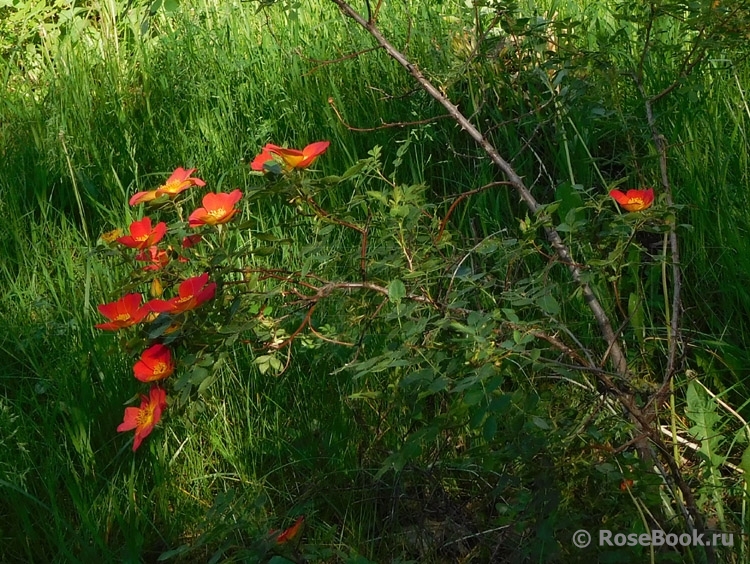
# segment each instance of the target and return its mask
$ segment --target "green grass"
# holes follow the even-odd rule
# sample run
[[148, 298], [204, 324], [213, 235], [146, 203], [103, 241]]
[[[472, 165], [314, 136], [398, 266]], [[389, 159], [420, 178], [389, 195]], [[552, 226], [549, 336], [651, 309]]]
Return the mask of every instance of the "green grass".
[[[139, 391], [131, 375], [132, 359], [116, 336], [92, 328], [100, 319], [95, 306], [119, 295], [118, 280], [126, 274], [93, 251], [98, 235], [138, 217], [126, 204], [130, 194], [157, 186], [176, 166], [197, 167], [212, 191], [258, 187], [246, 165], [267, 141], [294, 147], [329, 138], [333, 144], [319, 165], [324, 174], [339, 174], [379, 144], [389, 171], [401, 145], [410, 143], [394, 176], [401, 184], [425, 182], [430, 213], [445, 214], [444, 199], [497, 179], [497, 172], [450, 120], [364, 132], [347, 129], [328, 104], [331, 97], [347, 125], [362, 128], [423, 120], [443, 113], [383, 51], [322, 65], [373, 44], [326, 2], [306, 3], [305, 10], [255, 12], [256, 5], [195, 1], [150, 15], [146, 5], [98, 4], [77, 33], [59, 23], [62, 36], [30, 40], [28, 54], [3, 46], [0, 104], [0, 288], [0, 429], [0, 560], [10, 562], [152, 562], [167, 551], [186, 547], [173, 561], [268, 561], [258, 539], [306, 514], [305, 541], [310, 558], [325, 562], [488, 561], [493, 550], [516, 551], [519, 559], [578, 559], [563, 534], [581, 527], [595, 530], [606, 517], [624, 528], [639, 522], [636, 507], [619, 489], [620, 471], [639, 479], [638, 500], [651, 512], [665, 510], [657, 481], [628, 456], [607, 458], [608, 440], [627, 442], [627, 425], [609, 413], [600, 416], [597, 391], [567, 391], [531, 365], [505, 366], [503, 390], [514, 403], [488, 440], [481, 427], [467, 428], [473, 405], [399, 471], [380, 472], [409, 435], [448, 412], [449, 395], [412, 401], [399, 368], [355, 378], [339, 369], [353, 358], [343, 347], [297, 348], [284, 375], [259, 374], [251, 348], [237, 345], [206, 395], [156, 429], [134, 457], [125, 438], [116, 432], [126, 402]], [[558, 184], [579, 183], [586, 203], [605, 199], [601, 179], [626, 186], [658, 185], [658, 170], [642, 108], [631, 82], [604, 64], [632, 65], [632, 53], [612, 51], [606, 63], [577, 50], [601, 47], [598, 26], [620, 26], [607, 9], [581, 9], [573, 2], [524, 7], [525, 14], [572, 15], [582, 21], [554, 53], [544, 52], [533, 33], [508, 51], [488, 51], [468, 68], [455, 34], [471, 33], [472, 14], [456, 5], [384, 6], [380, 24], [421, 68], [482, 126], [546, 204], [554, 201]], [[750, 268], [747, 205], [750, 66], [736, 48], [732, 67], [704, 70], [657, 106], [659, 126], [670, 143], [669, 166], [679, 218], [685, 285], [689, 368], [746, 418]], [[455, 245], [471, 249], [485, 236], [501, 250], [475, 249], [464, 264], [535, 292], [542, 286], [562, 304], [560, 319], [594, 351], [600, 344], [566, 277], [536, 252], [503, 250], [503, 239], [522, 238], [517, 221], [525, 215], [514, 194], [501, 187], [462, 202], [453, 217]], [[345, 229], [321, 234], [280, 199], [257, 200], [243, 209], [260, 231], [295, 239], [271, 257], [254, 257], [255, 264], [292, 268], [325, 243], [338, 262], [322, 265], [328, 275], [347, 276], [357, 269], [358, 238]], [[628, 273], [630, 286], [650, 293], [648, 346], [626, 331], [633, 358], [646, 359], [657, 375], [663, 353], [663, 299], [657, 268], [655, 280]], [[385, 310], [366, 345], [366, 354], [386, 354], [422, 312]], [[589, 210], [594, 240], [571, 238], [575, 252], [601, 258], [611, 251], [600, 216]], [[738, 475], [729, 474], [724, 499], [732, 528], [747, 525]], [[460, 274], [455, 282], [469, 308], [511, 298], [478, 292]], [[344, 210], [353, 188], [336, 186], [319, 198], [328, 209]], [[464, 378], [476, 346], [436, 366]], [[653, 63], [647, 70], [654, 90], [672, 81], [677, 66]], [[319, 320], [344, 325], [354, 304], [341, 298]], [[731, 441], [741, 424], [723, 410], [720, 432]], [[423, 351], [464, 342], [450, 330]], [[548, 82], [562, 67], [568, 72], [553, 101]], [[394, 239], [372, 254], [386, 261]], [[584, 413], [597, 424], [575, 433]], [[539, 313], [524, 305], [525, 321], [539, 321]], [[703, 508], [710, 517], [718, 504], [710, 495]], [[735, 463], [745, 445], [726, 447]], [[388, 277], [396, 266], [380, 264], [378, 273]], [[379, 393], [357, 400], [349, 396], [362, 391]]]

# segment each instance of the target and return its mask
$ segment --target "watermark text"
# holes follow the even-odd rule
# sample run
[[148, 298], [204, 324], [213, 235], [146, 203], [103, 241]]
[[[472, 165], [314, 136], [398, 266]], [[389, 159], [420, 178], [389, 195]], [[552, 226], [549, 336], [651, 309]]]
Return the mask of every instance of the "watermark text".
[[[699, 533], [694, 530], [690, 533], [666, 533], [658, 528], [649, 532], [624, 534], [625, 533], [614, 533], [608, 529], [598, 530], [598, 545], [602, 547], [667, 546], [671, 547], [684, 546], [717, 546], [730, 547], [734, 546], [734, 533]], [[592, 535], [587, 531], [582, 529], [575, 532], [572, 538], [573, 544], [579, 548], [585, 548], [592, 542]]]

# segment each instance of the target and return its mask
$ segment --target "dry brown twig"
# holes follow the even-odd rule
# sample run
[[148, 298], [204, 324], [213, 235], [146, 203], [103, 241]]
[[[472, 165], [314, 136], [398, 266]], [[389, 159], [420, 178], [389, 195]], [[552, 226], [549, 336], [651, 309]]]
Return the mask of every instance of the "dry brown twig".
[[336, 115], [339, 121], [344, 127], [350, 131], [359, 132], [371, 132], [398, 127], [406, 127], [418, 125], [423, 125], [434, 122], [438, 120], [451, 117], [448, 115], [443, 115], [416, 121], [384, 123], [379, 126], [367, 128], [363, 128], [352, 126], [344, 120], [336, 106], [333, 98], [329, 96], [328, 102]]

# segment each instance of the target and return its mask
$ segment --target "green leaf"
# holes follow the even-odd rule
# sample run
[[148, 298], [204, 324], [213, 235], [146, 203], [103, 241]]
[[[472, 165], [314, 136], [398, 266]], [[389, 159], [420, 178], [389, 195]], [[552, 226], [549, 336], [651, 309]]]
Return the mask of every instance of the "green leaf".
[[396, 218], [407, 218], [411, 210], [411, 205], [394, 205], [390, 210], [390, 216]]
[[532, 418], [532, 422], [538, 427], [544, 430], [549, 430], [550, 428], [549, 424], [543, 419], [542, 418], [537, 416], [533, 416]]
[[274, 253], [277, 248], [274, 246], [261, 246], [263, 247], [258, 247], [249, 252], [250, 254], [258, 256], [268, 256]]
[[739, 467], [744, 470], [745, 486], [746, 490], [750, 490], [750, 445], [744, 450]]
[[165, 561], [174, 557], [182, 555], [190, 550], [190, 545], [183, 545], [177, 548], [167, 551], [161, 554], [158, 558], [159, 562]]
[[200, 366], [196, 366], [192, 371], [190, 377], [190, 383], [193, 385], [200, 385], [208, 377], [209, 373], [207, 369]]
[[342, 181], [350, 178], [354, 176], [360, 172], [364, 168], [367, 163], [366, 159], [365, 161], [360, 161], [356, 163], [344, 172], [344, 173], [341, 177]]
[[191, 386], [191, 372], [184, 372], [174, 384], [174, 388], [176, 391], [185, 390], [189, 393]]
[[425, 368], [407, 375], [399, 382], [399, 386], [403, 388], [407, 388], [411, 386], [425, 384], [432, 381], [434, 377], [434, 370], [431, 368]]
[[506, 318], [512, 323], [516, 323], [516, 324], [520, 322], [519, 318], [513, 309], [505, 308], [501, 309], [505, 315]]
[[480, 389], [476, 389], [470, 391], [465, 394], [464, 399], [464, 403], [469, 406], [477, 405], [485, 396], [484, 390]]
[[149, 328], [149, 332], [148, 337], [152, 340], [156, 339], [162, 336], [165, 332], [171, 325], [173, 319], [170, 315], [162, 313], [151, 324]]
[[406, 295], [406, 289], [404, 284], [400, 279], [395, 279], [390, 282], [388, 289], [388, 293], [389, 299], [396, 303], [400, 303], [400, 302]]
[[320, 179], [319, 182], [323, 184], [336, 184], [340, 182], [342, 180], [340, 176], [334, 175], [330, 175]]
[[198, 388], [198, 394], [204, 394], [208, 387], [216, 381], [217, 377], [215, 374], [202, 380]]
[[543, 296], [537, 300], [537, 305], [546, 313], [551, 316], [557, 316], [560, 312], [560, 307], [556, 299], [552, 295], [548, 294]]
[[485, 422], [483, 429], [483, 435], [484, 439], [488, 442], [493, 439], [497, 432], [498, 425], [497, 420], [494, 416], [489, 416]]
[[487, 411], [487, 407], [483, 406], [476, 410], [471, 416], [469, 421], [469, 425], [471, 429], [477, 429], [483, 422]]
[[637, 338], [643, 347], [645, 340], [645, 325], [644, 323], [645, 317], [643, 305], [643, 300], [635, 293], [630, 293], [628, 301], [628, 313], [630, 317], [630, 322]]
[[442, 391], [447, 388], [450, 383], [449, 379], [443, 376], [442, 376], [435, 379], [429, 387], [428, 390], [431, 393], [436, 393]]
[[384, 205], [387, 205], [388, 201], [388, 198], [386, 194], [382, 192], [376, 191], [367, 191], [366, 193], [370, 198], [378, 200], [378, 201]]
[[717, 468], [725, 459], [718, 452], [722, 437], [717, 428], [720, 419], [716, 411], [716, 405], [707, 395], [699, 384], [694, 380], [688, 384], [686, 396], [687, 402], [687, 408], [685, 412], [688, 418], [695, 423], [689, 430], [701, 446], [699, 453], [703, 454], [711, 469]]
[[490, 402], [488, 409], [491, 412], [498, 413], [502, 413], [506, 412], [511, 404], [512, 400], [512, 395], [507, 393], [495, 398]]

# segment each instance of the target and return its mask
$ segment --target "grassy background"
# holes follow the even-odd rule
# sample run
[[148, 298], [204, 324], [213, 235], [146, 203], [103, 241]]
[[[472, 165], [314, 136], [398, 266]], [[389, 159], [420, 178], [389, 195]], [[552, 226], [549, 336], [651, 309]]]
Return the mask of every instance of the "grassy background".
[[[322, 561], [356, 561], [418, 558], [425, 529], [452, 539], [470, 535], [477, 529], [440, 530], [435, 515], [448, 514], [487, 533], [489, 546], [525, 545], [546, 538], [543, 502], [526, 506], [520, 530], [492, 532], [503, 480], [525, 480], [566, 499], [568, 519], [614, 514], [622, 498], [597, 494], [597, 486], [555, 489], [553, 482], [584, 475], [584, 452], [562, 464], [545, 459], [512, 472], [489, 461], [451, 468], [410, 466], [402, 474], [374, 479], [386, 454], [372, 436], [373, 406], [343, 399], [359, 388], [346, 373], [331, 373], [346, 360], [331, 348], [300, 354], [283, 378], [260, 377], [249, 353], [238, 349], [200, 411], [175, 419], [151, 437], [135, 458], [116, 430], [125, 400], [135, 392], [129, 377], [131, 362], [111, 337], [92, 328], [99, 319], [95, 307], [114, 292], [115, 277], [89, 252], [100, 233], [133, 220], [126, 200], [134, 192], [155, 187], [175, 166], [197, 167], [215, 190], [251, 186], [246, 164], [266, 141], [298, 147], [315, 140], [330, 139], [333, 145], [320, 165], [327, 172], [341, 172], [376, 145], [383, 145], [385, 163], [393, 162], [399, 145], [411, 143], [398, 173], [401, 182], [425, 182], [432, 202], [496, 179], [496, 173], [450, 120], [363, 132], [349, 131], [328, 104], [331, 97], [347, 125], [364, 128], [423, 120], [443, 114], [382, 51], [331, 64], [323, 64], [373, 44], [325, 2], [307, 2], [304, 10], [257, 12], [255, 4], [196, 1], [149, 11], [149, 6], [102, 3], [66, 18], [42, 18], [42, 31], [13, 21], [11, 8], [0, 8], [0, 16], [21, 42], [3, 44], [0, 107], [0, 356], [0, 560], [10, 562], [154, 561], [168, 550], [189, 544], [184, 561], [206, 561], [214, 554], [239, 554], [270, 528], [285, 528], [297, 514], [311, 515], [308, 539]], [[600, 61], [580, 55], [600, 44], [616, 21], [607, 6], [583, 11], [574, 3], [523, 7], [527, 18], [572, 15], [583, 21], [573, 37], [557, 36], [556, 46], [524, 44], [505, 58], [490, 49], [480, 63], [471, 62], [472, 13], [454, 4], [424, 2], [388, 5], [380, 23], [384, 29], [484, 129], [530, 183], [539, 200], [553, 202], [559, 183], [581, 184], [590, 194], [605, 194], [599, 174], [609, 183], [627, 178], [626, 186], [657, 184], [657, 164], [635, 89]], [[688, 344], [706, 382], [746, 416], [750, 256], [748, 233], [748, 92], [750, 68], [739, 51], [705, 66], [657, 108], [659, 124], [670, 143], [670, 171], [680, 214], [685, 291]], [[487, 192], [460, 206], [453, 220], [468, 240], [517, 226], [518, 201], [506, 192]], [[274, 226], [288, 219], [287, 210], [270, 202], [249, 210], [263, 225]], [[654, 91], [674, 77], [677, 63], [649, 70]], [[410, 417], [394, 417], [394, 449]], [[547, 80], [567, 64], [571, 69], [558, 87]], [[326, 202], [334, 207], [349, 195], [331, 191]], [[545, 103], [550, 87], [559, 89], [555, 103]], [[453, 558], [428, 551], [424, 559]], [[623, 67], [633, 54], [621, 53]], [[340, 241], [342, 255], [351, 241]]]

